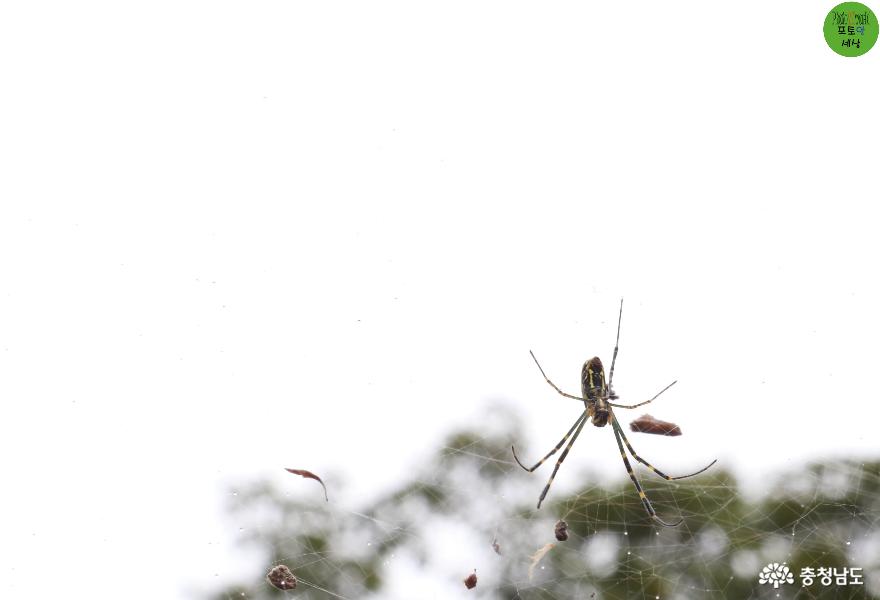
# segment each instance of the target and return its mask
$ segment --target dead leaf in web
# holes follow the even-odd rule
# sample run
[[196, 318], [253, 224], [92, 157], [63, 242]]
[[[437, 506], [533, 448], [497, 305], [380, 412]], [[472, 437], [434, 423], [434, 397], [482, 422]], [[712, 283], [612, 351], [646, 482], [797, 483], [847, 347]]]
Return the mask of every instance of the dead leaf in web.
[[531, 563], [528, 570], [528, 578], [530, 582], [533, 579], [534, 571], [539, 562], [543, 559], [546, 554], [555, 547], [556, 544], [552, 543], [548, 543], [537, 551], [531, 558]]
[[492, 543], [492, 547], [496, 554], [501, 555], [502, 555], [500, 544], [498, 543], [497, 538], [495, 538]]
[[477, 585], [477, 581], [476, 570], [465, 579], [464, 578], [464, 583], [467, 589], [473, 589]]
[[271, 569], [267, 575], [267, 578], [272, 585], [278, 589], [283, 590], [291, 590], [297, 588], [297, 579], [291, 571], [286, 565], [277, 565]]
[[293, 474], [301, 476], [307, 478], [313, 479], [319, 482], [323, 486], [326, 501], [329, 501], [327, 494], [326, 486], [320, 477], [311, 472], [307, 470], [285, 468], [285, 470]]
[[555, 525], [554, 532], [555, 536], [558, 541], [565, 541], [568, 539], [567, 524], [564, 520], [559, 520]]
[[650, 415], [645, 414], [630, 423], [630, 427], [631, 431], [668, 436], [678, 436], [682, 435], [681, 429], [676, 424], [656, 419]]

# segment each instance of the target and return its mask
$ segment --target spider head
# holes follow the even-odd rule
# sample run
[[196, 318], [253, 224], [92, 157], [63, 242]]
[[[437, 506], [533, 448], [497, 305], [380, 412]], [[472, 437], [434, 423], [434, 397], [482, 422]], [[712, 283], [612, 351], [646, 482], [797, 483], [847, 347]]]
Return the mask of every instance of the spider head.
[[600, 397], [589, 412], [592, 424], [597, 427], [603, 427], [607, 424], [610, 417], [610, 413], [606, 400]]

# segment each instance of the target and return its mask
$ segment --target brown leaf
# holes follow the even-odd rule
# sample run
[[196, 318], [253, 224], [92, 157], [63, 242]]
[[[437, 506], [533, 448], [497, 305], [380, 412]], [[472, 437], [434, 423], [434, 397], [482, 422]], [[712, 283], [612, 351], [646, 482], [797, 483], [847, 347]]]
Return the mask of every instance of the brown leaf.
[[472, 589], [477, 585], [477, 581], [476, 570], [471, 574], [465, 579], [464, 578], [464, 583], [467, 589]]
[[544, 546], [536, 551], [535, 553], [531, 558], [531, 563], [528, 570], [528, 578], [530, 582], [533, 579], [534, 571], [538, 564], [544, 557], [547, 553], [555, 547], [555, 544], [549, 543]]
[[291, 590], [297, 588], [297, 579], [286, 565], [277, 565], [271, 569], [267, 575], [267, 578], [272, 585], [278, 589], [283, 590]]
[[556, 524], [554, 530], [555, 537], [559, 541], [565, 541], [568, 539], [567, 524], [564, 520], [559, 520]]
[[630, 427], [631, 431], [668, 436], [678, 436], [682, 435], [681, 429], [676, 424], [656, 419], [650, 415], [645, 414], [630, 423]]
[[324, 489], [325, 496], [325, 500], [329, 501], [327, 494], [326, 486], [320, 477], [309, 471], [305, 470], [297, 469], [285, 468], [285, 470], [293, 474], [301, 476], [307, 478], [313, 479], [317, 481], [321, 484]]

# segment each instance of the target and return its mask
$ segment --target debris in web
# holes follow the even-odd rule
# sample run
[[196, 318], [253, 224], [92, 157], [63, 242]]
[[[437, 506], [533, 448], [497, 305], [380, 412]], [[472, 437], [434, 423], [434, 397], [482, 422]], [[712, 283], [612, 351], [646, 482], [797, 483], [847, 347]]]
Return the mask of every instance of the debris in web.
[[556, 544], [552, 543], [549, 543], [544, 546], [536, 551], [536, 552], [531, 558], [531, 563], [528, 570], [528, 578], [530, 582], [533, 579], [534, 571], [538, 564], [544, 557], [548, 552], [554, 548]]
[[557, 540], [560, 541], [565, 541], [568, 539], [567, 524], [564, 520], [559, 520], [555, 525], [554, 533]]
[[286, 468], [285, 470], [291, 473], [307, 478], [313, 479], [319, 482], [323, 486], [326, 501], [329, 501], [327, 494], [326, 486], [320, 477], [311, 472], [307, 470]]
[[498, 543], [497, 538], [494, 538], [492, 543], [492, 547], [495, 552], [499, 555], [502, 555], [500, 544]]
[[291, 590], [297, 588], [297, 580], [295, 576], [287, 566], [283, 565], [277, 565], [268, 572], [267, 577], [268, 581], [276, 588], [282, 590]]
[[474, 572], [464, 579], [464, 584], [467, 589], [473, 589], [477, 585], [477, 581], [476, 568]]
[[682, 435], [681, 429], [674, 423], [659, 420], [648, 414], [645, 414], [630, 423], [630, 427], [631, 431], [645, 433], [662, 435], [667, 436], [678, 436]]

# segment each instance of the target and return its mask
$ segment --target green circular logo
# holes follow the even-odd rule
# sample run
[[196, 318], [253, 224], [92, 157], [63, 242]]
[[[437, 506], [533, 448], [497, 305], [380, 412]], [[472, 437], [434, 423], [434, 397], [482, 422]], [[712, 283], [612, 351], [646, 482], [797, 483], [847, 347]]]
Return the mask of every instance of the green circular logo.
[[845, 2], [834, 7], [828, 14], [825, 20], [823, 29], [825, 38], [830, 48], [840, 55], [847, 57], [861, 56], [869, 51], [874, 45], [878, 38], [878, 21], [872, 10], [860, 2]]

